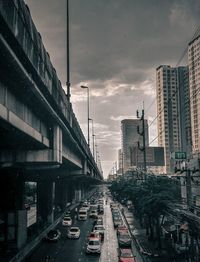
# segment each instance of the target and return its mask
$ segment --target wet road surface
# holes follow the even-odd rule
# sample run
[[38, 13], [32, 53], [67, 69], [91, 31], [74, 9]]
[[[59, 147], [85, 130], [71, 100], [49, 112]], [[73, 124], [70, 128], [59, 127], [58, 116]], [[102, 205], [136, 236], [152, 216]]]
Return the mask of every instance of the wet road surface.
[[69, 261], [72, 262], [99, 262], [118, 262], [117, 251], [118, 245], [117, 241], [116, 232], [113, 227], [112, 216], [110, 208], [109, 203], [106, 205], [104, 205], [104, 213], [103, 217], [104, 221], [105, 233], [104, 241], [102, 245], [101, 255], [91, 254], [85, 254], [87, 239], [87, 237], [92, 229], [94, 220], [89, 218], [85, 221], [78, 221], [74, 218], [73, 225], [75, 226], [79, 226], [81, 231], [80, 239], [75, 240], [67, 239], [67, 227], [63, 227], [60, 223], [57, 228], [60, 230], [62, 235], [60, 240], [56, 243], [42, 242], [25, 261], [28, 262], [44, 262], [46, 257], [46, 256], [50, 256], [50, 261], [63, 262]]

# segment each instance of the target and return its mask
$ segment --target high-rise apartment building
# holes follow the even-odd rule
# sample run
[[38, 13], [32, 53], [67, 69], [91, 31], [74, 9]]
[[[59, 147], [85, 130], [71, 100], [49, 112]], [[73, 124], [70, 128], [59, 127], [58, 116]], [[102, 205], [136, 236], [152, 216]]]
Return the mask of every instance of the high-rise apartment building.
[[174, 173], [174, 161], [171, 157], [171, 153], [178, 151], [182, 151], [190, 153], [191, 149], [191, 130], [190, 113], [189, 96], [188, 73], [188, 67], [172, 67], [168, 65], [162, 65], [157, 68], [156, 73], [156, 80], [157, 102], [157, 114], [158, 142], [158, 146], [164, 147], [165, 151], [165, 172], [168, 174]]
[[189, 43], [188, 52], [189, 74], [190, 97], [191, 122], [192, 136], [192, 148], [193, 154], [197, 154], [200, 153], [200, 36], [198, 36]]
[[[130, 153], [132, 145], [137, 147], [139, 140], [141, 147], [143, 144], [143, 140], [142, 136], [139, 135], [137, 131], [139, 125], [140, 131], [141, 133], [142, 129], [142, 121], [139, 119], [125, 119], [121, 121], [122, 139], [122, 145], [123, 163], [123, 167], [124, 171], [128, 170], [131, 166], [131, 162]], [[145, 120], [145, 145], [148, 146], [149, 142], [148, 125], [147, 120]]]
[[120, 148], [118, 151], [118, 173], [124, 174], [123, 173], [123, 156], [122, 151]]

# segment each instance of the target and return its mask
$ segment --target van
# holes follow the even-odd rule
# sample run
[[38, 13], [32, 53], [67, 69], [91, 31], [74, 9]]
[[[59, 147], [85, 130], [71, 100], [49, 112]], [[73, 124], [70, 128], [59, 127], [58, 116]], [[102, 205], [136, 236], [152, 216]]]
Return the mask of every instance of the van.
[[87, 220], [87, 210], [82, 208], [81, 208], [78, 213], [78, 220]]

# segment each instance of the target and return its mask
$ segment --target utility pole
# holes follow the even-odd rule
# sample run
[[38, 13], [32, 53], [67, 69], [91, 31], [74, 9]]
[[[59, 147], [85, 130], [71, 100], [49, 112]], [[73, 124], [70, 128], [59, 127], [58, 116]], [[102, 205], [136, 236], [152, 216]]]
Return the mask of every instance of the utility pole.
[[[193, 168], [192, 170], [186, 166], [184, 168], [180, 168], [179, 166], [179, 168], [175, 167], [175, 173], [181, 172], [179, 173], [181, 174], [176, 176], [178, 177], [182, 177], [184, 178], [186, 183], [185, 182], [186, 192], [186, 201], [188, 208], [191, 206], [192, 192], [192, 180], [194, 177], [199, 178], [200, 176], [198, 175], [193, 175], [194, 174], [197, 172], [199, 172], [199, 169]], [[182, 173], [185, 173], [185, 175], [182, 175]], [[192, 177], [191, 178], [191, 173], [192, 175]]]
[[192, 196], [191, 187], [191, 170], [188, 168], [186, 168], [186, 187], [187, 203], [188, 207], [192, 206], [191, 205], [191, 194]]
[[140, 136], [142, 136], [143, 140], [143, 145], [141, 148], [139, 140], [138, 142], [138, 149], [143, 152], [143, 169], [146, 173], [147, 170], [146, 165], [146, 148], [145, 141], [146, 143], [145, 139], [146, 141], [145, 136], [145, 124], [144, 113], [144, 109], [142, 109], [142, 114], [140, 118], [139, 116], [139, 112], [137, 109], [136, 114], [138, 119], [139, 117], [142, 122], [142, 131], [140, 131], [140, 127], [138, 125], [137, 127], [137, 131]]
[[94, 127], [94, 120], [90, 118], [89, 117], [89, 121], [92, 121], [92, 142], [93, 156], [94, 160], [95, 158], [95, 152], [94, 154], [95, 148], [94, 150], [95, 145], [94, 138], [95, 140]]
[[67, 64], [67, 80], [66, 84], [67, 88], [67, 98], [69, 102], [70, 100], [70, 95], [71, 97], [70, 90], [70, 84], [71, 86], [70, 81], [70, 60], [69, 55], [70, 57], [69, 44], [69, 0], [66, 0], [66, 48]]

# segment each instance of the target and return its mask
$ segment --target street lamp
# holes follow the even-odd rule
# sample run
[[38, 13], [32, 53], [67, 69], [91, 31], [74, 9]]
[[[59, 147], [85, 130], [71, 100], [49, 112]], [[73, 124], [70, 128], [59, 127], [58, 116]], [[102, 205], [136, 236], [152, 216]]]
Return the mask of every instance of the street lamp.
[[95, 139], [94, 130], [94, 123], [93, 119], [89, 118], [90, 121], [92, 121], [92, 138], [93, 152], [93, 158], [95, 158], [94, 147], [94, 137]]
[[67, 59], [66, 63], [67, 69], [67, 80], [66, 84], [67, 88], [67, 98], [69, 102], [70, 100], [70, 95], [71, 97], [70, 90], [70, 62], [69, 58], [70, 54], [69, 45], [69, 36], [70, 38], [69, 33], [69, 0], [66, 0], [66, 53]]
[[88, 120], [87, 118], [88, 122], [87, 120], [88, 126], [88, 145], [90, 148], [90, 139], [89, 124], [90, 119], [89, 114], [89, 87], [85, 86], [82, 85], [81, 88], [86, 89], [87, 89], [87, 106]]

